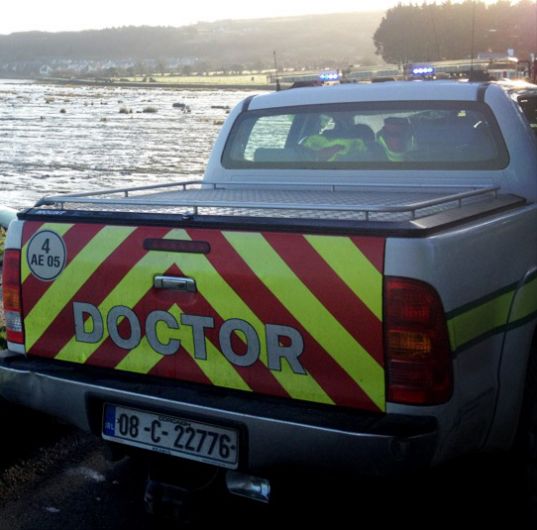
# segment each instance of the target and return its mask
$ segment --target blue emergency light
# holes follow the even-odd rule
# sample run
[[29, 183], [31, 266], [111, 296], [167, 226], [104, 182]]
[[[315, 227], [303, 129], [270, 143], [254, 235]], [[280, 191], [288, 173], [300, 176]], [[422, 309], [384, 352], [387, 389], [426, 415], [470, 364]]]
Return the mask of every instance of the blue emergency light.
[[425, 65], [414, 65], [411, 70], [413, 75], [422, 76], [431, 76], [435, 74], [435, 69], [433, 66]]
[[321, 73], [319, 77], [321, 81], [335, 81], [339, 80], [339, 73], [332, 71], [328, 71], [330, 72], [325, 72]]

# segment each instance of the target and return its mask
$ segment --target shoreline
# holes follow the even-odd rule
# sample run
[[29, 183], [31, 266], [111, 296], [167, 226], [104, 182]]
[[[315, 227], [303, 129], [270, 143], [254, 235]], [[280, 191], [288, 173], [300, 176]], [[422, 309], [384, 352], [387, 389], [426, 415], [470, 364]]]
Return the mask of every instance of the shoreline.
[[276, 84], [271, 83], [267, 84], [260, 84], [254, 83], [250, 84], [232, 83], [171, 83], [149, 82], [121, 81], [72, 78], [56, 78], [34, 77], [26, 79], [43, 84], [49, 84], [83, 86], [113, 87], [130, 88], [158, 88], [165, 89], [167, 88], [176, 90], [185, 89], [193, 90], [200, 89], [242, 90], [263, 90], [272, 91], [276, 90]]

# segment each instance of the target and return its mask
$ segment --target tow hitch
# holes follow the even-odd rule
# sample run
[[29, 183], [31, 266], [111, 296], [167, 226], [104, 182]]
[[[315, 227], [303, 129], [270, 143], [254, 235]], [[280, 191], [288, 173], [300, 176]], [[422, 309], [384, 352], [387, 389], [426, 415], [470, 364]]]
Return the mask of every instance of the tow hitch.
[[204, 514], [209, 501], [219, 501], [230, 494], [267, 504], [270, 500], [271, 488], [270, 482], [266, 479], [196, 463], [183, 463], [179, 466], [168, 467], [159, 463], [150, 465], [149, 475], [145, 485], [144, 500], [145, 509], [147, 513], [161, 518], [176, 519], [186, 522], [191, 522]]

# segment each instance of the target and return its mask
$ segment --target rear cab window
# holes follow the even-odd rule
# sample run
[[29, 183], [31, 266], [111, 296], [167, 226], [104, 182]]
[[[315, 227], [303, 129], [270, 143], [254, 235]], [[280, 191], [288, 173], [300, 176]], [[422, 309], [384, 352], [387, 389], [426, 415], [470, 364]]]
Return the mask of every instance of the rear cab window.
[[414, 102], [393, 102], [313, 105], [248, 111], [239, 116], [234, 125], [223, 152], [222, 165], [229, 169], [255, 168], [306, 169], [396, 169], [503, 169], [509, 161], [506, 147], [493, 115], [484, 103], [463, 101]]

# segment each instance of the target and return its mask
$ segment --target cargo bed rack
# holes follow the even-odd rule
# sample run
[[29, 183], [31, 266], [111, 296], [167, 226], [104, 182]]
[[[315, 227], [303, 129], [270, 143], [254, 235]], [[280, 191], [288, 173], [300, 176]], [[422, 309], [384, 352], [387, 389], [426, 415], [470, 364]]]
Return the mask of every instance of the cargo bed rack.
[[68, 211], [82, 210], [86, 211], [179, 214], [184, 218], [205, 216], [286, 218], [394, 222], [413, 221], [452, 209], [462, 209], [469, 206], [487, 211], [521, 202], [519, 197], [499, 194], [499, 187], [453, 186], [405, 186], [338, 183], [323, 184], [316, 182], [285, 184], [274, 182], [257, 183], [240, 181], [209, 183], [198, 179], [180, 182], [43, 197], [30, 211], [37, 209]]

